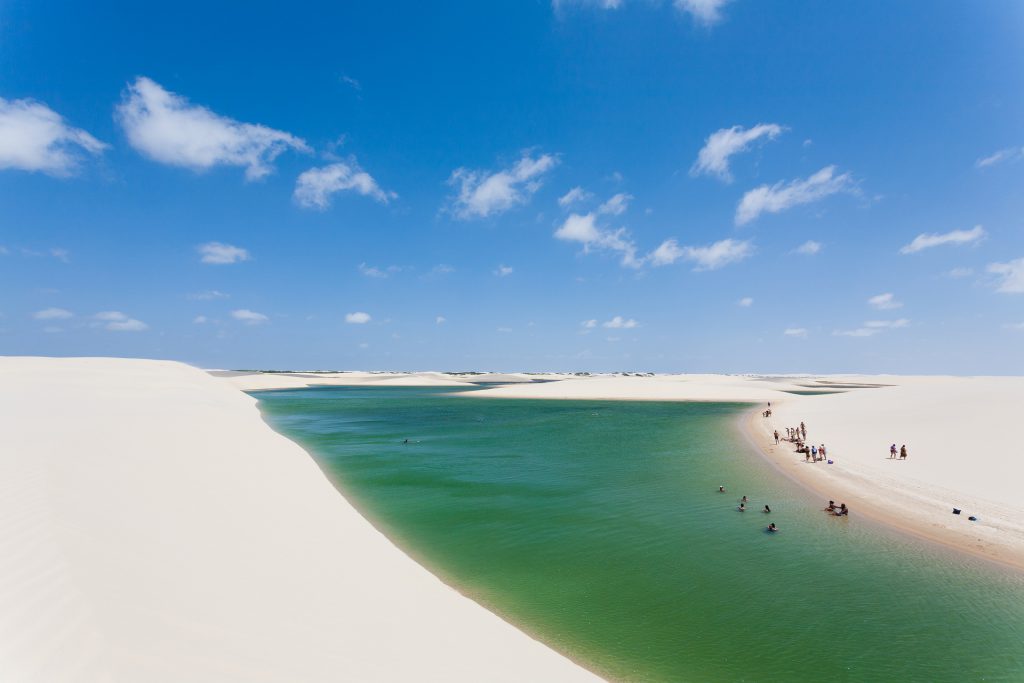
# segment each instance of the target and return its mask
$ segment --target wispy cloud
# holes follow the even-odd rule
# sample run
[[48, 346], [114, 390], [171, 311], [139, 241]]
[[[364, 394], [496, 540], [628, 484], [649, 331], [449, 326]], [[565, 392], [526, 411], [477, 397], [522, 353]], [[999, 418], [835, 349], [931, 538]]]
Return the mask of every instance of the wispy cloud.
[[188, 295], [188, 299], [199, 300], [213, 300], [229, 298], [229, 294], [216, 290], [208, 290]]
[[493, 271], [496, 276], [501, 277], [505, 277], [512, 274], [515, 268], [501, 264]]
[[444, 316], [437, 316], [435, 319], [435, 324], [437, 325], [441, 325], [448, 321], [447, 320]]
[[93, 317], [102, 324], [103, 328], [110, 331], [127, 332], [138, 332], [147, 330], [148, 326], [143, 322], [133, 318], [119, 311], [106, 311], [95, 314]]
[[593, 249], [601, 249], [614, 251], [620, 253], [622, 265], [635, 268], [641, 267], [644, 263], [636, 257], [636, 245], [630, 238], [628, 231], [624, 228], [612, 229], [598, 226], [596, 222], [597, 218], [596, 214], [592, 212], [584, 215], [572, 213], [554, 233], [556, 238], [564, 241], [582, 243], [585, 254]]
[[974, 274], [974, 269], [967, 267], [956, 267], [946, 272], [945, 275], [951, 278], [958, 279], [968, 277]]
[[867, 321], [860, 327], [849, 330], [837, 330], [833, 332], [833, 336], [843, 336], [859, 338], [865, 338], [874, 336], [881, 333], [886, 330], [905, 328], [910, 324], [908, 319], [903, 318], [895, 320], [875, 320]]
[[1024, 258], [1019, 258], [1003, 263], [992, 263], [987, 267], [988, 272], [998, 276], [1000, 280], [995, 291], [1003, 293], [1024, 293]]
[[202, 171], [221, 165], [244, 167], [247, 180], [255, 180], [270, 174], [276, 157], [289, 149], [305, 152], [311, 151], [303, 140], [289, 133], [257, 124], [242, 123], [217, 114], [202, 106], [190, 103], [186, 98], [168, 91], [149, 78], [139, 77], [125, 89], [122, 101], [116, 108], [116, 118], [123, 128], [131, 145], [142, 154], [157, 162]]
[[753, 254], [754, 248], [750, 240], [740, 241], [729, 238], [704, 246], [686, 246], [680, 247], [675, 239], [668, 239], [647, 256], [652, 266], [660, 266], [669, 265], [681, 259], [695, 264], [694, 271], [714, 270], [744, 260]]
[[293, 194], [294, 201], [302, 208], [328, 209], [333, 194], [344, 191], [352, 191], [364, 196], [368, 196], [381, 203], [386, 204], [398, 196], [395, 192], [382, 190], [374, 178], [360, 168], [353, 157], [346, 162], [337, 162], [324, 167], [312, 168], [299, 175]]
[[249, 325], [256, 325], [265, 323], [269, 321], [269, 317], [264, 314], [247, 309], [239, 309], [231, 311], [231, 316], [235, 319]]
[[250, 253], [246, 249], [232, 245], [218, 242], [208, 242], [198, 246], [197, 250], [200, 254], [202, 263], [219, 265], [236, 263], [249, 260], [251, 258]]
[[360, 263], [358, 269], [361, 274], [367, 277], [378, 279], [383, 279], [388, 277], [393, 274], [400, 272], [402, 268], [395, 265], [389, 266], [383, 269], [374, 266], [370, 266], [365, 263]]
[[72, 312], [63, 308], [51, 307], [36, 312], [32, 314], [32, 317], [37, 320], [51, 320], [68, 319], [74, 316]]
[[578, 186], [571, 189], [558, 199], [558, 203], [562, 208], [566, 208], [576, 203], [589, 200], [593, 195], [585, 190], [581, 187]]
[[856, 187], [850, 173], [835, 175], [836, 166], [827, 166], [806, 179], [797, 179], [788, 183], [780, 182], [773, 185], [763, 185], [745, 193], [736, 210], [735, 221], [736, 225], [743, 225], [757, 219], [762, 213], [778, 213], [795, 206], [815, 202], [837, 193], [846, 192], [856, 192]]
[[751, 307], [755, 300], [751, 297], [744, 297], [737, 301], [737, 305], [741, 307]]
[[363, 312], [352, 312], [345, 315], [345, 322], [351, 324], [364, 324], [370, 322], [371, 318], [370, 314]]
[[57, 177], [71, 176], [78, 168], [84, 156], [100, 154], [107, 146], [85, 131], [67, 125], [60, 115], [45, 105], [30, 99], [10, 100], [0, 98], [0, 169], [13, 169], [43, 173]]
[[821, 251], [822, 247], [821, 243], [812, 240], [808, 240], [795, 249], [795, 253], [803, 255], [815, 255]]
[[632, 195], [625, 193], [617, 193], [599, 206], [596, 213], [617, 216], [625, 212], [628, 208], [629, 202], [633, 199]]
[[751, 128], [747, 129], [737, 125], [730, 128], [724, 128], [714, 132], [706, 139], [704, 147], [699, 151], [697, 159], [690, 170], [690, 176], [710, 175], [726, 182], [732, 182], [733, 178], [730, 171], [729, 164], [730, 157], [749, 149], [754, 142], [762, 138], [770, 140], [776, 138], [783, 132], [784, 128], [776, 124], [759, 124]]
[[975, 162], [975, 168], [984, 168], [1006, 162], [1017, 161], [1024, 159], [1024, 147], [1008, 147], [1000, 150], [986, 157], [980, 158]]
[[790, 328], [786, 328], [782, 333], [786, 336], [800, 338], [805, 338], [808, 336], [808, 332], [806, 328], [798, 327], [792, 327]]
[[674, 0], [674, 6], [678, 9], [689, 14], [696, 20], [701, 23], [709, 26], [718, 23], [722, 18], [721, 10], [730, 0]]
[[945, 233], [921, 233], [911, 242], [905, 245], [898, 251], [902, 254], [910, 254], [934, 247], [946, 245], [957, 245], [977, 243], [985, 237], [986, 233], [980, 224], [969, 230], [955, 230]]
[[900, 308], [903, 306], [902, 302], [897, 301], [892, 293], [883, 293], [869, 298], [867, 302], [870, 306], [878, 310], [890, 310]]
[[461, 219], [484, 218], [507, 211], [517, 205], [524, 204], [541, 186], [541, 178], [558, 164], [558, 158], [550, 154], [532, 155], [525, 153], [512, 167], [494, 172], [459, 168], [453, 171], [448, 181], [449, 185], [457, 188], [457, 195], [451, 200], [454, 215]]

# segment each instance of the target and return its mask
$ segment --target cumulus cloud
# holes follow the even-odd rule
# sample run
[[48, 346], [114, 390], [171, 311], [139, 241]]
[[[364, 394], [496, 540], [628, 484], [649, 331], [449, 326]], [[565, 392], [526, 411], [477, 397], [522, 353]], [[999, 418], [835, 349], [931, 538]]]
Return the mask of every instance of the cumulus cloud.
[[514, 269], [515, 268], [501, 264], [494, 272], [494, 274], [499, 277], [506, 277], [514, 272]]
[[541, 178], [559, 163], [557, 157], [549, 154], [542, 154], [535, 157], [525, 152], [520, 160], [510, 168], [492, 172], [459, 168], [453, 171], [448, 181], [449, 185], [457, 188], [457, 195], [452, 200], [452, 209], [455, 216], [461, 219], [483, 218], [501, 213], [527, 201], [541, 186]]
[[814, 255], [820, 252], [822, 248], [821, 243], [812, 240], [808, 240], [795, 249], [796, 253], [804, 255]]
[[208, 264], [230, 264], [250, 260], [250, 254], [246, 249], [232, 245], [216, 242], [209, 242], [198, 246], [197, 249], [201, 256], [201, 262]]
[[617, 193], [599, 206], [597, 211], [599, 214], [614, 215], [620, 215], [627, 210], [629, 202], [633, 199], [632, 195], [625, 193]]
[[786, 336], [801, 338], [806, 338], [808, 334], [807, 328], [787, 328], [782, 332]]
[[673, 239], [667, 239], [647, 256], [647, 260], [651, 265], [656, 267], [670, 265], [683, 257], [685, 252], [683, 248], [679, 247], [677, 240]]
[[754, 299], [750, 297], [744, 297], [737, 301], [737, 305], [741, 307], [749, 307], [753, 305]]
[[345, 319], [346, 323], [353, 324], [364, 324], [369, 322], [372, 318], [368, 313], [362, 312], [354, 312], [346, 314]]
[[881, 310], [890, 310], [899, 308], [903, 306], [902, 302], [897, 301], [892, 293], [882, 293], [868, 299], [868, 304], [874, 308]]
[[239, 309], [231, 311], [231, 316], [235, 319], [249, 325], [256, 325], [265, 323], [269, 321], [269, 317], [264, 314], [247, 309]]
[[168, 91], [149, 78], [139, 77], [127, 87], [116, 110], [116, 118], [126, 133], [129, 143], [140, 153], [157, 162], [202, 171], [221, 165], [244, 167], [247, 180], [263, 178], [273, 170], [273, 162], [282, 153], [290, 149], [305, 152], [311, 151], [303, 140], [288, 133], [257, 124], [242, 123], [217, 114], [202, 106], [190, 103], [186, 98]]
[[978, 159], [975, 163], [976, 168], [983, 168], [1006, 162], [1024, 159], [1024, 147], [1010, 147], [998, 151], [986, 157]]
[[704, 147], [699, 151], [697, 159], [690, 170], [690, 176], [709, 175], [714, 176], [726, 182], [732, 182], [732, 176], [729, 167], [729, 159], [734, 155], [748, 150], [753, 143], [759, 139], [764, 138], [771, 140], [777, 137], [783, 132], [784, 128], [776, 124], [759, 124], [751, 128], [747, 129], [737, 125], [730, 128], [724, 128], [714, 132], [706, 139]]
[[976, 243], [985, 237], [986, 233], [980, 224], [969, 230], [955, 230], [945, 233], [921, 233], [911, 242], [905, 245], [898, 251], [902, 254], [912, 254], [930, 248], [946, 245], [955, 245]]
[[75, 316], [72, 312], [62, 308], [51, 307], [35, 312], [32, 317], [37, 320], [52, 320], [67, 319]]
[[856, 192], [855, 184], [849, 173], [835, 175], [835, 166], [827, 166], [806, 179], [797, 179], [788, 183], [780, 182], [773, 185], [763, 185], [745, 193], [736, 210], [735, 223], [740, 226], [756, 219], [763, 213], [778, 213], [794, 206], [811, 203], [840, 192]]
[[995, 291], [1003, 293], [1024, 293], [1024, 258], [1019, 258], [1003, 263], [992, 263], [987, 267], [988, 272], [998, 276], [1000, 280]]
[[346, 162], [337, 162], [324, 167], [312, 168], [304, 172], [298, 177], [292, 197], [300, 207], [324, 210], [329, 207], [332, 195], [338, 192], [351, 190], [385, 204], [398, 196], [395, 192], [382, 190], [373, 177], [361, 169], [354, 159], [350, 159]]
[[85, 131], [68, 126], [60, 115], [43, 104], [29, 99], [11, 100], [0, 98], [0, 169], [15, 169], [33, 172], [40, 172], [59, 177], [71, 175], [76, 171], [83, 157], [101, 153], [107, 146]]
[[597, 215], [593, 212], [583, 215], [572, 213], [554, 233], [555, 238], [565, 241], [582, 243], [585, 254], [592, 249], [604, 249], [620, 252], [622, 265], [637, 268], [643, 265], [642, 260], [636, 257], [636, 245], [629, 237], [628, 231], [624, 228], [612, 229], [599, 227], [596, 222]]
[[144, 331], [148, 329], [147, 325], [141, 321], [133, 318], [119, 311], [104, 311], [94, 315], [94, 318], [101, 323], [103, 328], [110, 331], [118, 331], [133, 332]]
[[558, 203], [563, 209], [575, 203], [585, 201], [593, 197], [592, 193], [587, 192], [581, 187], [578, 186], [571, 189], [564, 195], [558, 199]]
[[638, 327], [638, 322], [633, 318], [626, 319], [621, 316], [614, 316], [613, 318], [601, 324], [603, 327], [611, 329], [632, 329]]

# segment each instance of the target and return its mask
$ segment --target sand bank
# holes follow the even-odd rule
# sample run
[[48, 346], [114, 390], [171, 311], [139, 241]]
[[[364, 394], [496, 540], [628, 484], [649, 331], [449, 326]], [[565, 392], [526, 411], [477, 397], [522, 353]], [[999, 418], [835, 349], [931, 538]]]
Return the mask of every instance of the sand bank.
[[547, 375], [539, 376], [515, 373], [452, 373], [430, 372], [390, 373], [354, 372], [326, 373], [316, 372], [261, 372], [209, 371], [211, 375], [223, 379], [235, 387], [244, 391], [302, 388], [316, 386], [469, 386], [479, 384], [499, 383], [508, 384], [530, 383], [540, 380], [556, 380], [565, 379], [567, 375]]
[[[500, 387], [474, 392], [471, 397], [712, 401], [749, 401], [759, 405], [746, 423], [752, 440], [782, 471], [821, 495], [823, 503], [830, 499], [846, 502], [857, 513], [965, 551], [1024, 568], [1024, 464], [1019, 457], [1017, 420], [1024, 401], [1024, 377], [921, 377], [883, 376], [772, 377], [705, 375], [677, 375], [648, 377], [596, 376], [543, 384]], [[775, 447], [771, 434], [776, 427], [785, 436], [785, 427], [798, 425], [806, 422], [809, 443], [824, 444], [834, 464], [809, 464], [787, 442]], [[905, 462], [888, 459], [889, 445], [908, 445], [910, 456]], [[772, 419], [757, 417], [769, 400], [773, 408]], [[951, 514], [954, 506], [964, 511], [958, 516]]]
[[231, 386], [238, 376], [219, 379], [179, 363], [140, 360], [0, 358], [0, 673], [11, 681], [368, 681], [595, 680], [592, 675], [448, 587], [393, 546], [341, 497], [305, 451], [269, 428], [260, 417], [255, 400]]

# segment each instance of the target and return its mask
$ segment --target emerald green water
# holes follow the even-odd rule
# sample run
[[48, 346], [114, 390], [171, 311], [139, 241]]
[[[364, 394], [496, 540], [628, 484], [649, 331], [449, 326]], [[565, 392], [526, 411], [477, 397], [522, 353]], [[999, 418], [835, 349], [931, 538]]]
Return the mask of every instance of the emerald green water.
[[[735, 420], [748, 408], [735, 404], [544, 401], [480, 399], [432, 388], [327, 388], [256, 393], [270, 425], [309, 449], [347, 497], [390, 538], [451, 585], [587, 667], [612, 679], [674, 681], [1024, 681], [1024, 577], [893, 533], [857, 518], [837, 519], [820, 512], [821, 505], [768, 465], [735, 430]], [[749, 512], [735, 511], [741, 494], [750, 496]], [[770, 519], [783, 531], [774, 535], [763, 530]], [[773, 514], [758, 512], [767, 501]]]

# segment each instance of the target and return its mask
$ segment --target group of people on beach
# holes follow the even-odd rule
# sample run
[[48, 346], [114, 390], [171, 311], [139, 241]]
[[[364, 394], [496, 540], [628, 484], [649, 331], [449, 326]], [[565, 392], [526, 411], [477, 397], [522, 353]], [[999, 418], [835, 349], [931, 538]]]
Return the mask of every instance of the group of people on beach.
[[[787, 427], [785, 439], [796, 444], [796, 452], [805, 454], [805, 461], [810, 462], [826, 461], [827, 457], [826, 447], [824, 444], [816, 445], [809, 445], [805, 443], [807, 433], [806, 424], [802, 421], [798, 427]], [[782, 437], [776, 428], [773, 434], [776, 445], [778, 445]]]
[[[904, 443], [900, 448], [898, 452], [898, 458], [901, 460], [905, 460], [908, 455], [907, 447]], [[897, 448], [894, 442], [890, 448], [890, 459], [894, 459], [897, 458]]]
[[[747, 496], [743, 495], [739, 503], [737, 510], [744, 513], [747, 509], [746, 505], [749, 501]], [[766, 530], [771, 533], [779, 531], [774, 522], [770, 522]], [[763, 513], [768, 514], [772, 512], [769, 505], [765, 504], [762, 511]], [[726, 489], [724, 485], [720, 485], [718, 489], [718, 493], [726, 493]]]

